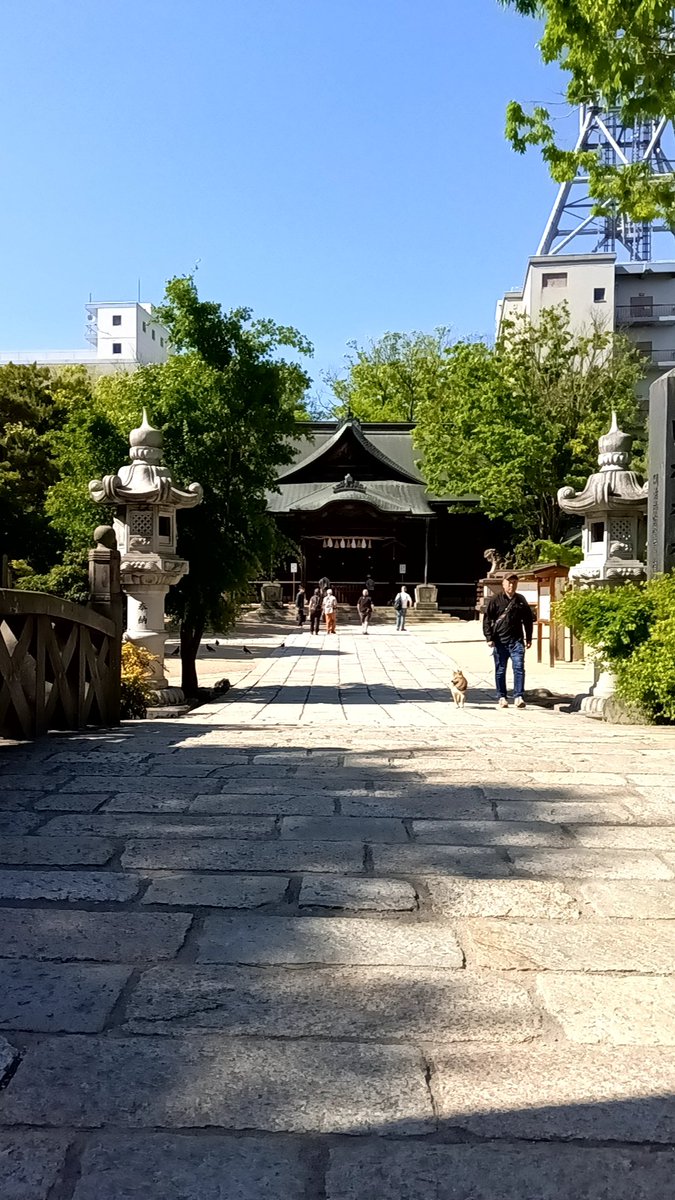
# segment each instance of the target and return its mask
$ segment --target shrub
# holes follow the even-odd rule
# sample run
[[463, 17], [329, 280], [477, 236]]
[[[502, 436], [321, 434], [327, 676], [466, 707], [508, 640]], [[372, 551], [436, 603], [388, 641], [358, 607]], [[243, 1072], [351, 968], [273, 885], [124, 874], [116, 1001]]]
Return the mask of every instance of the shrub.
[[122, 646], [121, 689], [121, 719], [143, 719], [146, 715], [148, 705], [154, 697], [148, 682], [151, 674], [151, 664], [157, 659], [150, 652], [126, 640]]
[[655, 723], [675, 722], [675, 573], [655, 577], [645, 584], [626, 584], [618, 587], [567, 591], [556, 605], [555, 617], [571, 628], [583, 642], [596, 650], [603, 665], [616, 673], [618, 696], [648, 720]]
[[580, 562], [584, 556], [580, 547], [561, 544], [547, 539], [540, 539], [526, 538], [517, 544], [514, 551], [515, 565], [519, 568], [527, 567], [539, 563], [553, 563], [557, 565], [570, 567]]

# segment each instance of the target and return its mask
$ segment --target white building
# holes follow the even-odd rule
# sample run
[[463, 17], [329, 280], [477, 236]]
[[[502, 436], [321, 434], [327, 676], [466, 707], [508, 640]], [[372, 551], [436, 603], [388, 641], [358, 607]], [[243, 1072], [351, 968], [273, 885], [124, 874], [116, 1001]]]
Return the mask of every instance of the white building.
[[88, 316], [85, 336], [92, 348], [73, 350], [42, 350], [0, 351], [0, 365], [12, 362], [18, 364], [34, 363], [47, 366], [59, 366], [79, 364], [89, 367], [96, 374], [107, 374], [117, 371], [132, 371], [143, 365], [165, 362], [168, 358], [169, 346], [167, 329], [153, 318], [153, 305], [133, 302], [91, 303], [86, 305]]
[[590, 329], [598, 322], [607, 330], [623, 332], [644, 353], [647, 360], [647, 376], [639, 387], [639, 397], [647, 401], [649, 387], [659, 375], [675, 367], [675, 262], [618, 262], [615, 253], [567, 254], [543, 255], [530, 257], [523, 288], [507, 292], [497, 305], [496, 326], [498, 337], [505, 320], [519, 312], [525, 312], [534, 324], [543, 309], [565, 301], [569, 309], [571, 329], [579, 332]]

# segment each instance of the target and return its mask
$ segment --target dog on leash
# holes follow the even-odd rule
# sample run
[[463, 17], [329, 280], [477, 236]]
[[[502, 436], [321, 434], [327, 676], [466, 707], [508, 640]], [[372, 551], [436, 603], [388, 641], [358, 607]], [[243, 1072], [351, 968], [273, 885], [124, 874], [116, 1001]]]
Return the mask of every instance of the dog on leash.
[[463, 707], [465, 703], [465, 696], [468, 686], [467, 679], [461, 670], [457, 669], [453, 674], [451, 678], [451, 690], [454, 702], [457, 707]]

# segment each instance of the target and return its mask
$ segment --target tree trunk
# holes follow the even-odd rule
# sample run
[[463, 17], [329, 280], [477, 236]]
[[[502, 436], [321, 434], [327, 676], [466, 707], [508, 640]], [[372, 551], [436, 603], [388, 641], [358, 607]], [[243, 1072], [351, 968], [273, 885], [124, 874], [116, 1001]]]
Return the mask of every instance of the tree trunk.
[[180, 635], [182, 675], [181, 684], [182, 688], [187, 698], [193, 698], [197, 696], [199, 688], [196, 665], [196, 658], [204, 629], [203, 625], [196, 627], [181, 623]]

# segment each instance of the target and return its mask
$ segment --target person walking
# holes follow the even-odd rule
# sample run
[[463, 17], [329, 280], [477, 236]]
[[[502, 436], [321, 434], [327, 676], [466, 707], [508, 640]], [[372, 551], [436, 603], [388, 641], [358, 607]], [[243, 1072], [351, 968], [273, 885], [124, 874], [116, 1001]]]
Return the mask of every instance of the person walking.
[[309, 598], [308, 609], [310, 624], [310, 634], [319, 634], [322, 609], [322, 597], [319, 588], [315, 588], [313, 595]]
[[305, 621], [305, 605], [306, 593], [302, 583], [299, 587], [295, 602], [296, 610], [296, 617], [298, 626], [302, 629]]
[[396, 631], [405, 631], [406, 618], [407, 610], [412, 603], [412, 599], [405, 586], [406, 585], [402, 585], [394, 600], [394, 608], [396, 612]]
[[368, 635], [368, 627], [373, 611], [373, 603], [367, 588], [364, 588], [357, 602], [357, 607], [361, 623], [363, 633]]
[[524, 666], [525, 650], [531, 647], [533, 627], [533, 615], [525, 597], [517, 592], [518, 576], [513, 572], [502, 579], [502, 593], [492, 597], [487, 605], [483, 622], [483, 632], [489, 646], [492, 650], [495, 666], [495, 681], [499, 708], [509, 707], [506, 683], [506, 672], [509, 658], [512, 662], [514, 702], [516, 708], [524, 708], [525, 670]]
[[322, 609], [325, 618], [327, 634], [336, 633], [337, 601], [331, 589], [332, 588], [328, 588], [323, 600]]

